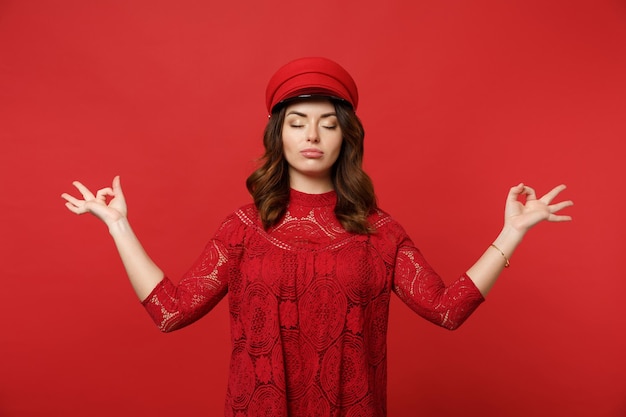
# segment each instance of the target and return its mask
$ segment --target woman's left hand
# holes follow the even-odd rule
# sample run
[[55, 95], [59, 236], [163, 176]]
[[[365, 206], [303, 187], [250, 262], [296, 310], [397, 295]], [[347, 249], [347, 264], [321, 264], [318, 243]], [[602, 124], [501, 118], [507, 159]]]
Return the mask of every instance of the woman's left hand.
[[[567, 187], [564, 185], [559, 185], [541, 197], [537, 198], [534, 189], [521, 183], [510, 189], [507, 199], [505, 209], [505, 227], [509, 226], [518, 231], [524, 234], [535, 225], [542, 221], [558, 222], [571, 221], [571, 216], [557, 214], [559, 211], [574, 204], [571, 200], [564, 201], [552, 204], [552, 201]], [[519, 200], [519, 196], [526, 196], [524, 203]]]

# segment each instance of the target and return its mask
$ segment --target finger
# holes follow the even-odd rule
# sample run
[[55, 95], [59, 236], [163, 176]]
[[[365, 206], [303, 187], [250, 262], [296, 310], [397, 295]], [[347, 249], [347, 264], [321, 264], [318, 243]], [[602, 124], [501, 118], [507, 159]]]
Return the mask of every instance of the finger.
[[109, 196], [113, 196], [114, 194], [113, 189], [109, 187], [107, 187], [97, 191], [96, 198], [100, 200], [105, 200], [107, 195]]
[[74, 197], [67, 193], [62, 193], [61, 195], [61, 199], [62, 198], [66, 200], [73, 199]]
[[564, 184], [562, 184], [555, 187], [543, 196], [541, 197], [541, 201], [543, 201], [547, 204], [548, 204], [557, 197], [557, 195], [567, 188]]
[[524, 185], [525, 184], [522, 183], [510, 188], [509, 193], [506, 199], [512, 202], [516, 202], [517, 201], [520, 194], [521, 194], [524, 189]]
[[549, 208], [551, 213], [555, 213], [563, 209], [574, 205], [573, 201], [569, 200], [568, 201], [564, 201], [553, 205], [550, 205]]
[[81, 183], [78, 181], [74, 181], [73, 184], [81, 193], [85, 199], [85, 200], [90, 199], [94, 199], [95, 197], [91, 191]]
[[64, 193], [60, 196], [64, 199], [71, 204], [75, 205], [73, 206], [78, 206], [84, 200], [80, 200], [66, 193]]
[[572, 219], [572, 217], [571, 216], [563, 215], [556, 215], [552, 214], [548, 217], [548, 221], [553, 222], [560, 222], [571, 221]]
[[77, 206], [70, 202], [66, 202], [65, 205], [69, 210], [75, 214], [79, 214], [77, 215], [83, 214], [86, 212], [84, 208]]
[[527, 186], [524, 186], [523, 194], [526, 194], [526, 200], [535, 200], [537, 199], [535, 190], [531, 187]]

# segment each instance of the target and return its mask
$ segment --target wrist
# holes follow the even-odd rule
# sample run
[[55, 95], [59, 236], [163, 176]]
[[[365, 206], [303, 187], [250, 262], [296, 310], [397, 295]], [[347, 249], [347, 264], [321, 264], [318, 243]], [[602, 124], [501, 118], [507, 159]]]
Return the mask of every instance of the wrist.
[[526, 233], [526, 231], [518, 229], [513, 226], [509, 224], [505, 223], [498, 236], [498, 239], [503, 239], [517, 242], [518, 243], [522, 241]]
[[512, 227], [505, 225], [499, 234], [493, 242], [493, 243], [507, 260], [510, 259], [517, 246], [520, 244], [524, 237], [524, 233]]
[[131, 233], [132, 235], [132, 229], [126, 217], [120, 217], [120, 218], [107, 225], [111, 236], [115, 237], [120, 236]]

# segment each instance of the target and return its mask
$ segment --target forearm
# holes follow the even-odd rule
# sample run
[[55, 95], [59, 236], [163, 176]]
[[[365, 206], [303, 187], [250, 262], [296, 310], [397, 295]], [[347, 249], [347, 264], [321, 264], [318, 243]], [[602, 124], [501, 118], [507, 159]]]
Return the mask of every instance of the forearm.
[[505, 267], [507, 260], [509, 260], [517, 247], [521, 242], [524, 234], [514, 228], [505, 226], [493, 243], [494, 247], [490, 245], [474, 265], [467, 270], [467, 274], [474, 283], [484, 297], [488, 294], [502, 271]]
[[167, 332], [176, 330], [194, 322], [212, 309], [227, 293], [228, 287], [229, 256], [227, 247], [218, 240], [212, 239], [207, 245], [192, 267], [187, 271], [179, 282], [175, 285], [167, 278], [162, 279], [143, 302], [144, 306], [161, 331]]
[[138, 297], [142, 301], [146, 298], [162, 279], [164, 275], [160, 268], [153, 262], [146, 252], [134, 233], [127, 219], [123, 218], [109, 226], [109, 231], [114, 241], [132, 286]]

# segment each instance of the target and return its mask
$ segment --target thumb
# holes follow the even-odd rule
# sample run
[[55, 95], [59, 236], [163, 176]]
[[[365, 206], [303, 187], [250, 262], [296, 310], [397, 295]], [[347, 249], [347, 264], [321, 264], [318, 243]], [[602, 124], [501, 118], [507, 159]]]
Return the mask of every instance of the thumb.
[[524, 191], [525, 187], [523, 183], [519, 183], [519, 184], [511, 188], [508, 195], [508, 200], [512, 202], [517, 201], [518, 198], [520, 194]]
[[115, 176], [112, 183], [112, 187], [115, 194], [115, 195], [119, 195], [123, 193], [122, 192], [120, 177], [119, 175], [117, 176]]

